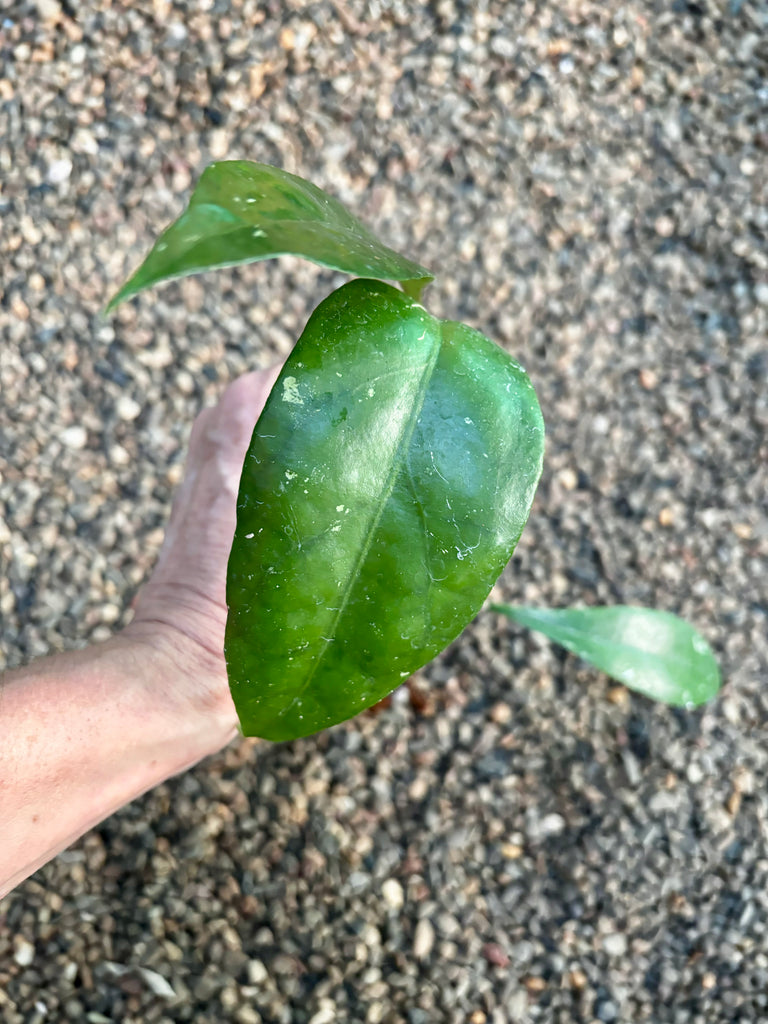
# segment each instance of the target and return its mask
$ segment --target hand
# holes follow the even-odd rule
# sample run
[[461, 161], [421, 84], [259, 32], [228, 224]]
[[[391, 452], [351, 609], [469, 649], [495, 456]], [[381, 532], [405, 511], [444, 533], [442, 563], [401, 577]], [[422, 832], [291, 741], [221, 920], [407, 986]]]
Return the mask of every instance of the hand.
[[183, 689], [165, 695], [170, 702], [181, 701], [183, 713], [190, 700], [196, 711], [211, 712], [231, 721], [233, 733], [237, 718], [228, 688], [223, 649], [227, 611], [225, 598], [226, 568], [235, 528], [237, 492], [244, 459], [255, 423], [281, 368], [275, 366], [271, 370], [248, 373], [227, 386], [217, 406], [202, 411], [193, 424], [184, 479], [175, 498], [166, 537], [154, 572], [138, 595], [135, 617], [122, 636], [150, 643], [171, 659], [172, 677], [183, 680]]
[[0, 715], [3, 725], [0, 760], [0, 897], [89, 828], [146, 790], [222, 748], [237, 732], [237, 716], [229, 692], [223, 654], [226, 568], [236, 520], [236, 494], [250, 435], [278, 372], [274, 370], [244, 375], [227, 388], [217, 406], [201, 413], [193, 426], [185, 477], [176, 497], [167, 534], [155, 572], [139, 594], [135, 618], [125, 630], [99, 645], [37, 660], [0, 678]]

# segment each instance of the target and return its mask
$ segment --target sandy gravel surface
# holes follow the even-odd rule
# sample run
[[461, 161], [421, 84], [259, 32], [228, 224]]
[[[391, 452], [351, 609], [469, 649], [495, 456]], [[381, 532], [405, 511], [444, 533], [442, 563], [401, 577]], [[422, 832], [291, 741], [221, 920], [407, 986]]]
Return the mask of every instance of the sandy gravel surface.
[[117, 814], [0, 904], [0, 1021], [9, 1024], [194, 1021], [198, 1024], [383, 1024], [573, 1022], [768, 1022], [768, 247], [768, 7], [756, 0], [518, 0], [493, 0], [143, 3], [0, 2], [0, 667], [104, 637], [126, 620], [130, 599], [156, 557], [193, 415], [239, 373], [283, 355], [336, 277], [289, 259], [173, 284], [127, 304], [109, 321], [99, 311], [161, 227], [180, 211], [194, 180], [209, 160], [235, 156], [279, 164], [329, 189], [385, 238], [438, 272], [426, 298], [431, 311], [475, 324], [520, 357], [536, 384], [548, 426], [548, 461], [533, 516], [498, 594], [532, 603], [649, 603], [688, 615], [715, 645], [728, 683], [721, 699], [690, 715], [656, 707], [487, 613], [418, 678], [422, 699], [396, 698], [389, 709], [306, 741], [271, 747], [244, 741]]

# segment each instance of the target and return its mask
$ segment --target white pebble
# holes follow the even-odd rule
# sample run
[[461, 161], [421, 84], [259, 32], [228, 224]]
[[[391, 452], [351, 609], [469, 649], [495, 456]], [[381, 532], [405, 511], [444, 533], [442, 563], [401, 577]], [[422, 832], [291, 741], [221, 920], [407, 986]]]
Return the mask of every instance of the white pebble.
[[47, 174], [47, 179], [50, 184], [60, 184], [66, 181], [70, 177], [73, 167], [72, 161], [68, 159], [60, 159], [52, 162], [49, 166]]
[[551, 813], [540, 819], [533, 819], [527, 825], [527, 832], [530, 838], [537, 841], [553, 836], [558, 835], [563, 832], [566, 826], [566, 822], [562, 816], [556, 813]]
[[255, 959], [249, 962], [247, 970], [249, 983], [252, 985], [262, 985], [267, 981], [268, 975], [267, 969], [261, 960]]
[[334, 1007], [328, 1006], [323, 1007], [311, 1017], [309, 1024], [332, 1024], [337, 1018], [335, 1007], [335, 1004]]
[[625, 955], [627, 948], [627, 940], [625, 935], [621, 933], [612, 933], [605, 936], [602, 942], [605, 952], [612, 957], [621, 957]]
[[169, 25], [167, 30], [169, 38], [175, 42], [183, 42], [186, 40], [188, 33], [186, 26], [181, 22], [174, 22]]
[[548, 836], [560, 834], [566, 828], [566, 823], [563, 817], [558, 814], [554, 813], [545, 816], [540, 823], [541, 834]]
[[167, 980], [157, 972], [140, 966], [139, 973], [153, 994], [163, 999], [174, 1000], [176, 997], [176, 993]]
[[229, 150], [229, 143], [226, 130], [222, 129], [217, 129], [211, 132], [209, 142], [209, 151], [214, 160], [220, 160], [225, 158]]
[[118, 400], [116, 406], [117, 413], [120, 419], [127, 421], [131, 421], [137, 418], [141, 411], [141, 406], [131, 397], [127, 395], [123, 395]]
[[84, 448], [87, 442], [87, 432], [83, 426], [75, 425], [65, 429], [61, 435], [61, 441], [67, 447], [74, 450], [80, 450]]
[[420, 920], [415, 928], [413, 951], [416, 958], [422, 960], [427, 958], [430, 954], [434, 945], [435, 935], [434, 930], [429, 920], [425, 918]]
[[688, 765], [686, 772], [686, 776], [689, 782], [694, 785], [697, 785], [701, 783], [704, 777], [704, 772], [702, 769], [701, 765], [694, 761]]
[[102, 622], [110, 624], [115, 623], [119, 618], [121, 614], [121, 609], [117, 604], [111, 603], [107, 603], [101, 606], [101, 618]]
[[125, 466], [129, 464], [130, 460], [130, 454], [124, 447], [118, 444], [116, 444], [110, 447], [109, 455], [110, 461], [117, 466]]
[[404, 895], [402, 886], [396, 879], [390, 878], [385, 881], [382, 886], [382, 895], [386, 903], [391, 909], [396, 910], [402, 908], [404, 901]]
[[14, 959], [17, 964], [22, 967], [27, 967], [33, 962], [35, 953], [34, 946], [27, 940], [22, 937], [17, 936], [14, 941]]

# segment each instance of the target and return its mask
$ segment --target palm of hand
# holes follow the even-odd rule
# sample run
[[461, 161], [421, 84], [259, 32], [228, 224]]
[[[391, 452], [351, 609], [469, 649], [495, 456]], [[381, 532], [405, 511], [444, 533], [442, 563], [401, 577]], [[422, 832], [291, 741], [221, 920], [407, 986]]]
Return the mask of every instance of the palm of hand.
[[254, 426], [280, 369], [276, 367], [268, 371], [253, 372], [240, 377], [228, 386], [217, 405], [198, 414], [192, 430], [184, 478], [175, 499], [166, 536], [154, 573], [139, 593], [135, 617], [128, 630], [166, 650], [175, 662], [183, 668], [190, 693], [176, 695], [212, 703], [236, 718], [228, 689], [223, 650], [226, 615], [226, 568], [236, 522], [236, 498], [243, 463]]

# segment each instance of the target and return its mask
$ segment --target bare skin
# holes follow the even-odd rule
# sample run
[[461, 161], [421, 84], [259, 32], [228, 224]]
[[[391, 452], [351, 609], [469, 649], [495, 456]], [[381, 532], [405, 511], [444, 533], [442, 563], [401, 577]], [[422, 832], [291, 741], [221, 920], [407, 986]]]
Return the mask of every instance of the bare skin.
[[135, 616], [129, 626], [106, 642], [83, 650], [46, 658], [3, 675], [0, 686], [0, 898], [90, 828], [135, 797], [225, 746], [237, 733], [237, 718], [228, 688], [223, 651], [226, 565], [234, 531], [236, 494], [245, 453], [255, 423], [277, 375], [277, 369], [242, 376], [227, 388], [217, 406], [200, 413], [193, 426], [185, 475], [177, 495], [157, 567], [139, 594]]

